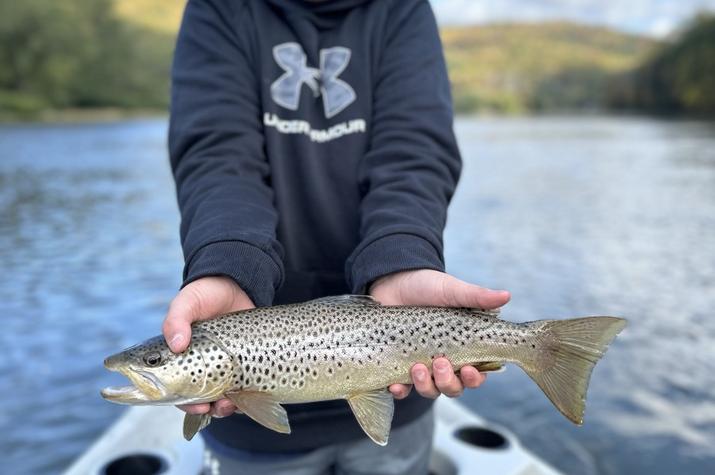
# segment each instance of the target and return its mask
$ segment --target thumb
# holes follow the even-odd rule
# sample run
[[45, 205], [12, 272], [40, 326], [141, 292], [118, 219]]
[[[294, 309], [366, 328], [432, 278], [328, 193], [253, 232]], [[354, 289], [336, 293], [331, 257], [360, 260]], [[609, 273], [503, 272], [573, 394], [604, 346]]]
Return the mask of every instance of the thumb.
[[199, 319], [201, 304], [197, 295], [193, 292], [186, 292], [182, 290], [174, 299], [171, 303], [162, 327], [162, 332], [171, 351], [175, 353], [180, 353], [187, 349], [191, 339], [191, 323]]
[[458, 307], [473, 308], [492, 309], [500, 307], [506, 304], [510, 299], [510, 292], [503, 290], [493, 290], [468, 283], [449, 275], [445, 275], [442, 288], [443, 292], [443, 298], [447, 306]]

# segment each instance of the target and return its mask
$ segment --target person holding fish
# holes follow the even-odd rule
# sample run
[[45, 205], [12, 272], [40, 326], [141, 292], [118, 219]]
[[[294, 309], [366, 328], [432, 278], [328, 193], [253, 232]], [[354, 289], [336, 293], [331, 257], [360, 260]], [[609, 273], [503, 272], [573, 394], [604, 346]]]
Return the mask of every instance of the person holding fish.
[[[183, 287], [171, 304], [162, 331], [172, 353], [188, 355], [193, 324], [230, 312], [344, 294], [368, 294], [382, 304], [495, 309], [508, 302], [510, 293], [479, 287], [444, 273], [442, 238], [448, 206], [460, 175], [461, 159], [453, 133], [450, 88], [436, 23], [428, 0], [265, 0], [188, 0], [178, 40], [173, 68], [169, 149], [182, 219], [181, 238], [185, 259]], [[437, 356], [432, 362], [414, 364], [409, 371], [410, 384], [391, 384], [388, 389], [396, 401], [388, 446], [374, 445], [361, 430], [345, 400], [286, 405], [292, 436], [273, 431], [236, 412], [239, 401], [257, 421], [262, 417], [245, 398], [180, 406], [187, 414], [190, 436], [202, 427], [214, 471], [222, 473], [301, 474], [343, 473], [400, 474], [427, 474], [433, 426], [431, 401], [441, 394], [454, 397], [483, 383], [486, 376], [467, 363], [456, 374], [449, 359]], [[159, 359], [143, 355], [146, 365], [158, 364]], [[295, 328], [296, 337], [312, 332]]]
[[616, 317], [592, 317], [512, 323], [499, 319], [497, 309], [509, 300], [509, 294], [466, 283], [444, 273], [442, 238], [448, 205], [460, 175], [461, 161], [452, 130], [452, 108], [447, 75], [435, 20], [427, 0], [188, 0], [173, 63], [169, 149], [181, 215], [181, 240], [185, 258], [184, 283], [166, 315], [162, 334], [104, 359], [105, 368], [125, 375], [132, 385], [104, 388], [100, 394], [109, 401], [122, 404], [176, 405], [185, 411], [182, 435], [189, 440], [201, 430], [207, 449], [207, 473], [290, 474], [427, 474], [433, 429], [432, 400], [442, 394], [453, 397], [484, 382], [484, 373], [514, 363], [527, 373], [568, 421], [582, 424], [586, 393], [592, 369], [627, 322]]

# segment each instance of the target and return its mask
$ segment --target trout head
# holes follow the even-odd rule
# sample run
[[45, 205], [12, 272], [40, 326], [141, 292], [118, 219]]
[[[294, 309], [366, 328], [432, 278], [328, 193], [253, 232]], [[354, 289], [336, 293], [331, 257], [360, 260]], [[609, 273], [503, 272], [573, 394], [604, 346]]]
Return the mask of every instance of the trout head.
[[105, 359], [104, 364], [108, 370], [118, 372], [127, 377], [133, 385], [120, 387], [107, 387], [100, 392], [103, 398], [115, 403], [135, 405], [165, 405], [188, 404], [215, 401], [230, 388], [232, 380], [233, 364], [230, 355], [207, 334], [194, 331], [190, 346], [183, 353], [173, 354], [162, 336], [157, 336]]

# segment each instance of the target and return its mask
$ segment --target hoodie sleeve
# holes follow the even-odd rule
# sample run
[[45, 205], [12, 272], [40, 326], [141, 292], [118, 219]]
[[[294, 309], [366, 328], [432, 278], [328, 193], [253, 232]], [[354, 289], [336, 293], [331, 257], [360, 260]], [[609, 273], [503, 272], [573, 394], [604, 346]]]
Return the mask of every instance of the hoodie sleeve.
[[381, 276], [410, 269], [426, 269], [444, 270], [442, 239], [448, 205], [457, 183], [461, 167], [461, 161], [452, 128], [453, 116], [449, 82], [436, 23], [427, 0], [409, 3], [410, 7], [393, 15], [385, 40], [384, 51], [379, 63], [375, 82], [371, 145], [362, 162], [359, 178], [364, 195], [361, 204], [361, 241], [346, 263], [347, 278], [354, 293], [364, 292], [371, 283]]
[[190, 0], [187, 5], [177, 43], [172, 73], [172, 92], [169, 137], [170, 160], [176, 184], [178, 201], [181, 213], [181, 238], [185, 261], [183, 286], [201, 277], [219, 275], [232, 277], [257, 305], [269, 305], [283, 277], [282, 250], [276, 238], [277, 214], [273, 201], [268, 162], [264, 154], [263, 136], [258, 99], [258, 82], [248, 57], [249, 48], [244, 47], [233, 26], [241, 21], [231, 5], [243, 5], [238, 2], [221, 2], [209, 0]]

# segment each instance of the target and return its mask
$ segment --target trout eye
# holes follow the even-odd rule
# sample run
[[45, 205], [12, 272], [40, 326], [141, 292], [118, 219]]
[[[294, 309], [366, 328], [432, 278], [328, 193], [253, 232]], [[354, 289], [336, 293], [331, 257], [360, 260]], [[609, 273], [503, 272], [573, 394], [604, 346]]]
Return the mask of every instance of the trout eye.
[[152, 367], [159, 365], [161, 362], [161, 354], [158, 352], [150, 352], [143, 356], [143, 360], [146, 365]]

